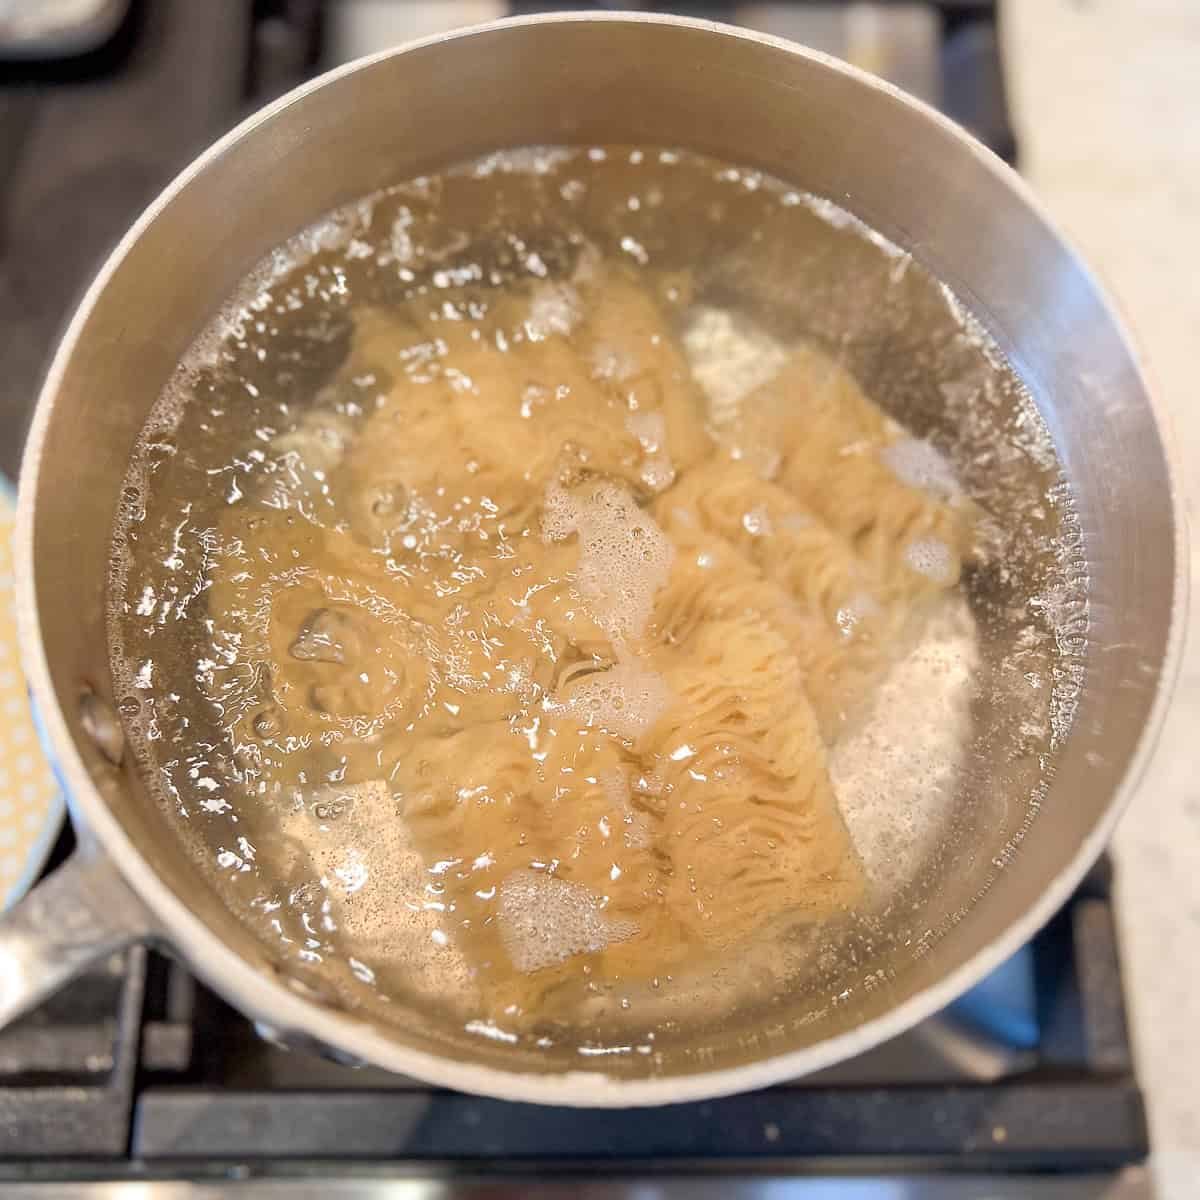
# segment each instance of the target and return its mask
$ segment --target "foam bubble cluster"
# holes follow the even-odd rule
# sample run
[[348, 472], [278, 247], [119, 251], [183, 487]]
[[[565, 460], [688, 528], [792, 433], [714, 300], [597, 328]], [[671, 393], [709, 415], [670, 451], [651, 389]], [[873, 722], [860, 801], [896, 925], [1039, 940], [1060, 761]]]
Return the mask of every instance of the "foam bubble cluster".
[[398, 817], [401, 807], [384, 780], [374, 780], [354, 785], [319, 789], [308, 803], [298, 803], [280, 817], [280, 827], [291, 846], [303, 847], [319, 883], [319, 889], [301, 889], [291, 897], [292, 904], [307, 911], [304, 920], [311, 952], [326, 953], [328, 940], [340, 932], [370, 957], [405, 961], [407, 985], [423, 996], [444, 996], [447, 992], [466, 1000], [473, 991], [465, 958], [443, 933], [440, 906], [430, 902], [425, 861], [414, 846], [409, 825]]
[[504, 880], [499, 893], [499, 915], [504, 946], [516, 970], [528, 973], [559, 963], [577, 954], [598, 952], [610, 944], [628, 939], [638, 932], [636, 922], [608, 918], [602, 910], [602, 899], [582, 885], [530, 870], [518, 870]]
[[566, 697], [569, 708], [589, 726], [595, 726], [633, 741], [651, 728], [665, 709], [669, 699], [669, 691], [664, 680], [645, 666], [641, 660], [633, 659], [619, 662], [607, 670], [586, 675], [573, 682]]
[[570, 333], [580, 319], [581, 303], [579, 295], [575, 288], [568, 284], [558, 283], [543, 283], [534, 289], [526, 322], [527, 333], [534, 340], [542, 340], [553, 334], [565, 335]]
[[912, 541], [905, 551], [905, 561], [912, 570], [941, 585], [953, 583], [955, 574], [954, 558], [949, 547], [942, 541], [930, 538], [923, 538]]
[[773, 378], [787, 361], [787, 351], [778, 341], [727, 310], [704, 306], [697, 309], [683, 337], [683, 345], [696, 380], [710, 401], [710, 415], [715, 424], [724, 425], [737, 417], [742, 399]]
[[548, 490], [544, 502], [542, 528], [546, 541], [558, 541], [577, 533], [580, 546], [577, 585], [598, 625], [610, 636], [619, 640], [643, 634], [652, 612], [655, 594], [668, 580], [674, 555], [672, 543], [650, 514], [640, 508], [627, 488], [611, 483], [601, 483], [571, 492], [554, 483]]
[[910, 486], [922, 489], [942, 499], [953, 500], [961, 495], [961, 488], [956, 474], [948, 459], [931, 443], [923, 439], [903, 438], [892, 443], [882, 450], [880, 457], [900, 481]]

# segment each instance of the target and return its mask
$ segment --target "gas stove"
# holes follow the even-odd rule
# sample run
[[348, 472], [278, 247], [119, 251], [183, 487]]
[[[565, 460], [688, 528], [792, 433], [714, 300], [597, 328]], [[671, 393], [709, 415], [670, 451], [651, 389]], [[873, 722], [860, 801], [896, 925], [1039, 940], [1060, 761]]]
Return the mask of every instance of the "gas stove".
[[[873, 1051], [818, 1075], [753, 1094], [647, 1111], [587, 1111], [515, 1105], [447, 1092], [371, 1069], [355, 1070], [271, 1044], [177, 963], [141, 946], [112, 959], [0, 1034], [0, 1179], [12, 1197], [46, 1186], [57, 1196], [164, 1195], [224, 1194], [231, 1183], [266, 1194], [430, 1196], [856, 1197], [1075, 1197], [1148, 1195], [1146, 1124], [1130, 1051], [1107, 865], [1101, 864], [1052, 923], [1000, 971], [945, 1012]], [[13, 475], [33, 395], [61, 325], [105, 252], [156, 192], [202, 147], [254, 108], [327, 66], [407, 38], [510, 12], [544, 11], [549, 5], [493, 0], [325, 0], [132, 0], [98, 46], [54, 61], [0, 53], [0, 359], [6, 367], [0, 383], [0, 468]], [[816, 45], [886, 76], [949, 113], [1011, 162], [1018, 155], [1005, 100], [994, 3], [845, 3], [777, 2], [653, 6], [738, 23]], [[56, 858], [71, 848], [67, 830]]]

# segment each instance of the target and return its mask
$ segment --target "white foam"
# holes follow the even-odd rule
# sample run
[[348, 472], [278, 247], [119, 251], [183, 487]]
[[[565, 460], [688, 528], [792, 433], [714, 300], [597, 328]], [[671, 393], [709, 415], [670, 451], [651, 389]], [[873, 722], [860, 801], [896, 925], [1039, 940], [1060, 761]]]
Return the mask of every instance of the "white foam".
[[718, 425], [729, 423], [738, 416], [741, 399], [776, 376], [788, 358], [786, 349], [763, 331], [723, 309], [699, 307], [683, 336], [683, 347], [694, 377], [709, 399], [711, 419]]
[[598, 483], [570, 493], [555, 483], [548, 489], [544, 501], [542, 525], [544, 539], [555, 542], [577, 533], [580, 546], [577, 586], [594, 620], [611, 637], [618, 640], [642, 634], [649, 619], [657, 591], [667, 582], [673, 560], [673, 544], [651, 516], [640, 507], [625, 487], [610, 483]]
[[960, 774], [970, 748], [971, 697], [980, 662], [977, 631], [965, 598], [957, 594], [931, 618], [915, 648], [893, 668], [877, 690], [863, 718], [832, 749], [829, 768], [840, 808], [856, 851], [870, 877], [885, 897], [917, 877], [944, 843], [962, 799]]
[[859, 592], [851, 596], [845, 604], [836, 611], [836, 622], [840, 630], [845, 637], [853, 636], [857, 627], [862, 620], [878, 613], [879, 605], [869, 593]]
[[630, 797], [628, 780], [624, 769], [617, 768], [610, 771], [604, 772], [599, 775], [599, 782], [608, 801], [616, 808], [622, 811], [628, 810], [630, 803]]
[[314, 876], [330, 902], [322, 908], [318, 922], [328, 934], [338, 930], [352, 953], [371, 961], [404, 962], [407, 985], [420, 994], [432, 997], [455, 997], [467, 1004], [473, 1003], [474, 988], [466, 962], [443, 929], [443, 913], [427, 903], [427, 870], [423, 859], [414, 846], [398, 800], [384, 780], [377, 780], [345, 787], [326, 786], [315, 791], [280, 817], [280, 828], [288, 844], [304, 847]]
[[561, 165], [571, 161], [579, 152], [574, 148], [553, 146], [532, 146], [508, 149], [487, 154], [464, 167], [455, 168], [449, 173], [456, 174], [467, 172], [478, 178], [485, 178], [495, 173], [521, 175], [546, 175]]
[[949, 547], [942, 541], [930, 538], [920, 538], [910, 543], [905, 552], [905, 560], [911, 569], [939, 584], [949, 584], [955, 581], [954, 560]]
[[598, 952], [611, 943], [625, 940], [639, 932], [633, 921], [609, 919], [603, 912], [602, 899], [583, 885], [529, 870], [519, 870], [506, 878], [500, 886], [498, 911], [503, 945], [517, 971], [534, 972], [563, 961], [577, 954]]
[[571, 285], [563, 283], [542, 283], [534, 288], [525, 327], [528, 335], [532, 341], [541, 341], [554, 334], [565, 335], [571, 332], [580, 319], [582, 308], [578, 293]]
[[665, 681], [639, 659], [620, 661], [607, 670], [584, 675], [571, 683], [561, 702], [590, 727], [598, 727], [630, 740], [635, 740], [652, 727], [668, 704], [669, 692]]
[[935, 447], [925, 439], [905, 438], [890, 444], [881, 451], [880, 457], [898, 479], [909, 486], [924, 490], [942, 499], [953, 500], [961, 496], [961, 488], [955, 472], [948, 459]]

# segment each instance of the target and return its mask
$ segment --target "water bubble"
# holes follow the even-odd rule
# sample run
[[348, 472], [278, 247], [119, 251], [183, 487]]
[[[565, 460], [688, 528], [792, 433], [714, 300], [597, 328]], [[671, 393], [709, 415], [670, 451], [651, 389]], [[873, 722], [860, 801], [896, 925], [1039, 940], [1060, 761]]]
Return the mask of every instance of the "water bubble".
[[408, 507], [408, 493], [402, 484], [394, 484], [380, 490], [371, 503], [370, 507], [373, 515], [381, 518], [394, 515], [402, 512]]
[[322, 608], [315, 610], [305, 619], [296, 638], [289, 648], [290, 655], [297, 660], [344, 665], [348, 658], [356, 658], [361, 646], [361, 632], [351, 617], [340, 611]]
[[318, 820], [326, 822], [337, 820], [344, 814], [348, 806], [349, 798], [343, 794], [332, 797], [324, 798], [315, 802], [312, 806], [312, 812]]
[[269, 706], [256, 714], [252, 722], [253, 731], [259, 738], [266, 739], [272, 738], [280, 733], [282, 726], [278, 710], [273, 706]]

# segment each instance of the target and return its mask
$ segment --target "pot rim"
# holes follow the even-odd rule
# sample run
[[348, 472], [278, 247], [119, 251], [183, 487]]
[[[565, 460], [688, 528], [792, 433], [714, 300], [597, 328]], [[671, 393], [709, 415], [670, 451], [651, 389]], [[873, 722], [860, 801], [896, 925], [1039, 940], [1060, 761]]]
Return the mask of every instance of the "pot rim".
[[56, 394], [75, 346], [113, 275], [138, 240], [169, 203], [228, 149], [295, 103], [342, 77], [415, 50], [506, 29], [557, 23], [621, 23], [674, 26], [752, 42], [806, 58], [867, 88], [883, 93], [940, 126], [1011, 192], [1066, 250], [1099, 299], [1107, 317], [1141, 376], [1139, 357], [1105, 289], [1050, 220], [1028, 186], [1010, 167], [943, 114], [885, 81], [830, 56], [780, 38], [706, 20], [651, 13], [567, 12], [508, 18], [419, 39], [340, 66], [293, 90], [241, 122], [192, 161], [154, 200], [108, 256], [76, 310], [58, 346], [39, 395], [22, 460], [14, 553], [17, 575], [17, 606], [26, 675], [55, 750], [72, 805], [162, 928], [163, 935], [199, 977], [246, 1015], [266, 1023], [284, 1038], [296, 1033], [369, 1063], [437, 1085], [505, 1100], [589, 1107], [642, 1106], [707, 1099], [760, 1088], [811, 1073], [868, 1050], [942, 1009], [1013, 954], [1064, 904], [1108, 842], [1151, 758], [1178, 671], [1183, 645], [1188, 586], [1186, 528], [1177, 449], [1161, 404], [1141, 377], [1162, 446], [1173, 519], [1174, 582], [1170, 623], [1156, 695], [1139, 740], [1111, 801], [1070, 862], [1027, 910], [986, 946], [935, 983], [883, 1013], [851, 1029], [801, 1049], [718, 1070], [640, 1079], [617, 1079], [589, 1070], [545, 1074], [505, 1070], [459, 1061], [404, 1046], [368, 1022], [308, 1000], [228, 947], [152, 870], [89, 776], [57, 699], [41, 635], [34, 579], [34, 491]]

